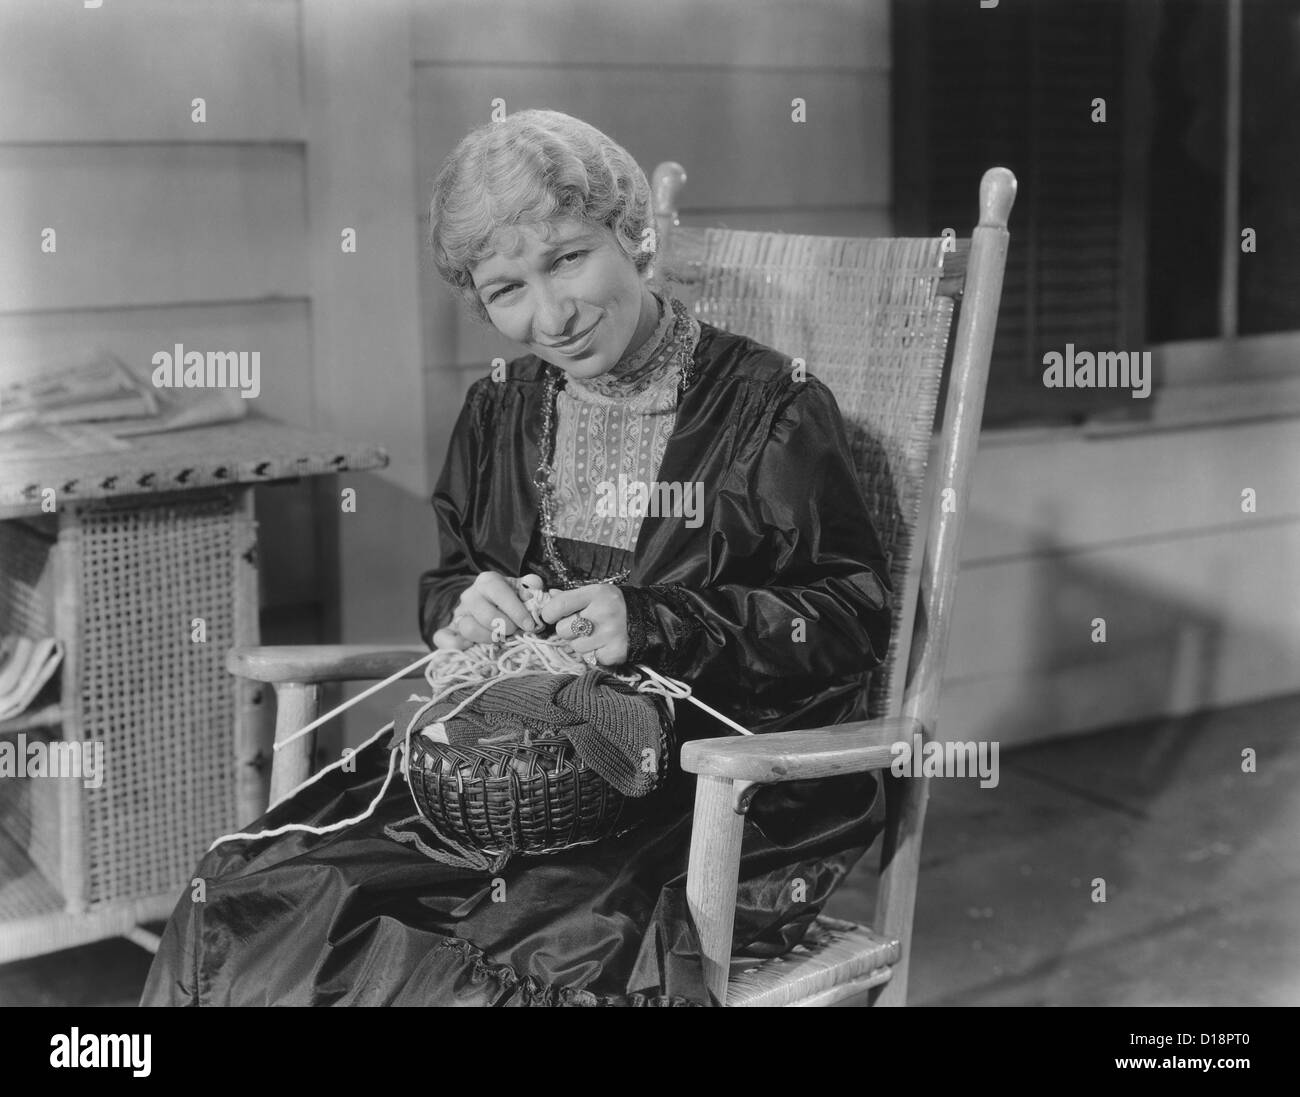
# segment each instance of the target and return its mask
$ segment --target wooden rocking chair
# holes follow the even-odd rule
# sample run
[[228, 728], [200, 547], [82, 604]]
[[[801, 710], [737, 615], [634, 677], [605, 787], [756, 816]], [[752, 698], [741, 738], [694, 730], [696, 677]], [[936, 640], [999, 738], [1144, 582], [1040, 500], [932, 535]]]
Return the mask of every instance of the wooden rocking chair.
[[[859, 239], [684, 228], [677, 221], [677, 198], [686, 178], [680, 164], [658, 166], [653, 181], [660, 248], [659, 271], [702, 320], [762, 342], [798, 359], [833, 390], [843, 413], [872, 516], [891, 564], [896, 612], [886, 661], [872, 677], [867, 720], [825, 728], [687, 742], [680, 764], [698, 777], [687, 885], [688, 905], [701, 937], [707, 987], [714, 1002], [730, 1006], [904, 1004], [928, 779], [890, 775], [894, 743], [933, 740], [963, 528], [1004, 272], [1016, 179], [1006, 168], [988, 170], [980, 185], [980, 221], [971, 238]], [[744, 815], [754, 792], [763, 784], [863, 771], [881, 770], [887, 807], [875, 917], [871, 928], [820, 916], [803, 944], [784, 957], [760, 961], [732, 960], [731, 947]], [[322, 681], [379, 679], [396, 673], [426, 649], [365, 646], [239, 647], [228, 654], [230, 672], [275, 687], [277, 743], [316, 718]], [[304, 736], [277, 754], [270, 777], [273, 803], [309, 776], [313, 737]], [[951, 362], [941, 433], [934, 434], [935, 415], [946, 362]]]

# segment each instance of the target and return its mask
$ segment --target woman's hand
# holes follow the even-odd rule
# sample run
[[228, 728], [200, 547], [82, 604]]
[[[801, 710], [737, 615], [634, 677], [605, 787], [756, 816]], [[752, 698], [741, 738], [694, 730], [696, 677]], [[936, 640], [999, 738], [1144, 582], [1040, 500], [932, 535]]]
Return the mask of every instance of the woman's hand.
[[536, 633], [539, 629], [518, 594], [520, 582], [541, 587], [541, 578], [529, 575], [517, 581], [499, 573], [490, 571], [480, 573], [460, 597], [450, 625], [435, 632], [433, 638], [435, 649], [463, 650], [475, 643], [490, 642], [495, 625], [500, 621], [505, 637], [520, 631]]
[[[611, 584], [592, 584], [567, 591], [553, 591], [541, 612], [542, 619], [556, 626], [556, 635], [569, 641], [571, 648], [581, 656], [592, 652], [599, 665], [616, 666], [626, 661], [629, 650], [626, 601], [620, 588]], [[585, 637], [574, 629], [580, 617], [590, 621], [595, 629]]]

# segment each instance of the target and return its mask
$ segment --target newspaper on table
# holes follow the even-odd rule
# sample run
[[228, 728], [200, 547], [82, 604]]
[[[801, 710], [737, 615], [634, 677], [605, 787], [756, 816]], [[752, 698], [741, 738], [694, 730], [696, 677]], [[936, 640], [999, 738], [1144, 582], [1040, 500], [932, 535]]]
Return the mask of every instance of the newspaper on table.
[[157, 417], [162, 411], [156, 390], [142, 383], [119, 359], [107, 353], [101, 353], [92, 360], [69, 367], [42, 371], [39, 375], [0, 386], [0, 431], [49, 426], [55, 424]]

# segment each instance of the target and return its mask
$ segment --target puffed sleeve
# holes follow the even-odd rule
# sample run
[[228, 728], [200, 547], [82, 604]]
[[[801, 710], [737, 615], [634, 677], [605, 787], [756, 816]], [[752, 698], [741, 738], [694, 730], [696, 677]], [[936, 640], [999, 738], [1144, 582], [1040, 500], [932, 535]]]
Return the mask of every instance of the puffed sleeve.
[[723, 488], [732, 519], [722, 526], [726, 552], [746, 579], [695, 589], [680, 585], [623, 587], [629, 619], [629, 662], [646, 664], [665, 673], [738, 699], [736, 709], [772, 713], [781, 710], [783, 699], [805, 698], [881, 664], [889, 641], [892, 600], [887, 565], [854, 469], [843, 422], [832, 392], [821, 382], [812, 377], [804, 381], [787, 380], [772, 399], [770, 410], [750, 430], [739, 467]]
[[432, 647], [434, 632], [450, 623], [453, 610], [462, 592], [471, 584], [481, 568], [474, 566], [468, 530], [468, 518], [471, 512], [475, 477], [480, 461], [479, 451], [486, 433], [483, 421], [487, 403], [485, 381], [480, 379], [471, 387], [454, 428], [443, 468], [432, 497], [440, 543], [440, 565], [423, 573], [419, 581], [419, 625], [421, 637]]

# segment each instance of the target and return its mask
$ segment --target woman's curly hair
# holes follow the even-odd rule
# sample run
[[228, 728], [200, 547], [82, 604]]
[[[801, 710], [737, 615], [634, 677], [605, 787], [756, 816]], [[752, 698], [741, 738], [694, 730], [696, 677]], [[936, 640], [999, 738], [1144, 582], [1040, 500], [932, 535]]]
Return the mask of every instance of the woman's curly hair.
[[546, 232], [551, 221], [565, 216], [610, 229], [639, 272], [645, 272], [656, 254], [650, 188], [644, 172], [628, 152], [597, 128], [559, 111], [524, 110], [473, 130], [461, 140], [442, 166], [434, 182], [430, 210], [430, 241], [435, 265], [441, 278], [463, 297], [474, 317], [487, 323], [488, 315], [472, 283], [471, 268], [502, 246], [512, 227], [528, 224]]

